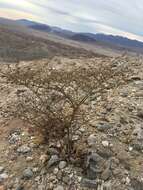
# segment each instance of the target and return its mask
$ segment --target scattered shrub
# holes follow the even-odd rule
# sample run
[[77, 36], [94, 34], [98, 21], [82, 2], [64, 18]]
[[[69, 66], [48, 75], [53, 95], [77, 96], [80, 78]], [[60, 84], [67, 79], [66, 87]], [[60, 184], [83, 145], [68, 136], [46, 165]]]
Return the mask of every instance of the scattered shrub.
[[23, 90], [17, 90], [18, 103], [16, 108], [13, 112], [13, 116], [20, 118], [36, 127], [36, 131], [37, 130], [44, 136], [46, 144], [51, 138], [57, 140], [63, 139], [65, 150], [65, 155], [68, 160], [73, 152], [73, 143], [72, 138], [75, 133], [84, 121], [86, 121], [86, 109], [84, 105], [90, 104], [92, 98], [98, 99], [98, 97], [105, 98], [109, 90], [115, 88], [126, 80], [126, 75], [125, 68], [119, 67], [114, 68], [112, 63], [108, 64], [105, 64], [97, 65], [90, 67], [76, 67], [69, 71], [61, 70], [57, 70], [50, 68], [47, 63], [43, 66], [35, 68], [28, 66], [23, 68], [20, 64], [16, 64], [8, 67], [6, 72], [1, 74], [8, 83], [23, 87]]

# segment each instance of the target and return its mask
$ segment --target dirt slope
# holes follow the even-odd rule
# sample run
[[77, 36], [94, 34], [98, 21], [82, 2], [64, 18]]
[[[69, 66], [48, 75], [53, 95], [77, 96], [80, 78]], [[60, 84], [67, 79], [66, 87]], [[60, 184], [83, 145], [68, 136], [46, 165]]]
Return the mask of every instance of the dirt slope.
[[[142, 58], [130, 57], [118, 58], [117, 60], [110, 58], [72, 59], [61, 57], [56, 57], [51, 60], [51, 65], [56, 69], [64, 68], [66, 71], [76, 65], [85, 66], [87, 67], [96, 64], [105, 63], [110, 61], [113, 62], [115, 67], [127, 65], [130, 70], [129, 76], [127, 84], [109, 92], [108, 98], [108, 102], [100, 101], [96, 107], [96, 112], [95, 109], [95, 100], [92, 101], [92, 105], [87, 113], [90, 119], [90, 123], [85, 126], [81, 126], [77, 134], [77, 145], [82, 136], [86, 145], [79, 143], [78, 151], [82, 146], [82, 150], [86, 149], [91, 150], [90, 144], [92, 141], [92, 150], [95, 154], [91, 155], [93, 160], [88, 164], [96, 163], [101, 173], [98, 180], [91, 180], [91, 172], [88, 176], [84, 175], [85, 169], [77, 167], [73, 164], [67, 166], [67, 163], [61, 162], [56, 163], [52, 169], [48, 171], [40, 168], [45, 158], [49, 160], [51, 157], [53, 160], [55, 155], [59, 156], [58, 151], [58, 142], [53, 142], [47, 147], [39, 144], [38, 139], [29, 126], [16, 119], [11, 121], [10, 120], [4, 124], [6, 113], [0, 113], [1, 117], [0, 118], [1, 123], [0, 130], [0, 189], [3, 190], [4, 188], [13, 190], [17, 189], [43, 190], [47, 189], [62, 190], [82, 190], [92, 188], [90, 189], [104, 190], [143, 190], [143, 122], [143, 66]], [[3, 108], [10, 105], [16, 101], [16, 95], [17, 87], [3, 84], [5, 85], [1, 85], [0, 96], [0, 107]], [[38, 68], [39, 63], [44, 65], [47, 60], [36, 61], [38, 62], [21, 62], [21, 67], [25, 67], [30, 66], [34, 68]], [[94, 170], [92, 177], [95, 177], [95, 172]], [[48, 156], [44, 153], [48, 151]], [[103, 161], [104, 165], [100, 165]], [[6, 67], [4, 65], [0, 67]]]

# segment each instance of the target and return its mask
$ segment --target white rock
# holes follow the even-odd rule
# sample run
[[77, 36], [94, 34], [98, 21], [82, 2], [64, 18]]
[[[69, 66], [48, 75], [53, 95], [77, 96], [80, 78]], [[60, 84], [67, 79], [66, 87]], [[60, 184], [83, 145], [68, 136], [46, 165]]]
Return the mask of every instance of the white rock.
[[131, 181], [129, 177], [126, 177], [126, 182], [128, 185]]
[[80, 183], [82, 179], [82, 177], [80, 176], [78, 176], [78, 182]]
[[65, 161], [61, 161], [59, 164], [59, 168], [62, 169], [64, 169], [66, 167], [67, 163]]
[[73, 178], [74, 174], [72, 173], [68, 175], [70, 176], [68, 177]]
[[37, 176], [35, 179], [36, 182], [39, 182], [40, 180], [40, 176]]
[[84, 129], [83, 127], [78, 130], [83, 133], [84, 131], [85, 133], [85, 127]]
[[53, 173], [56, 175], [58, 173], [59, 169], [58, 168], [54, 168]]
[[75, 135], [72, 137], [72, 141], [77, 141], [79, 139], [79, 135]]
[[133, 147], [129, 146], [129, 151], [131, 152], [133, 149]]
[[35, 173], [38, 172], [39, 168], [37, 167], [36, 167], [31, 170]]
[[58, 141], [56, 145], [57, 148], [61, 148], [61, 143]]
[[92, 146], [96, 144], [96, 138], [94, 134], [92, 134], [88, 137], [87, 142], [89, 146]]
[[2, 182], [9, 177], [8, 176], [6, 173], [2, 173], [1, 175], [0, 173], [0, 182]]
[[29, 162], [33, 161], [33, 157], [28, 157], [27, 156], [26, 161]]
[[102, 145], [105, 147], [108, 147], [109, 146], [109, 142], [107, 141], [102, 141]]
[[113, 147], [113, 144], [109, 144], [110, 147]]
[[31, 152], [31, 148], [26, 145], [23, 145], [17, 149], [18, 154], [19, 153], [23, 153], [24, 154], [30, 152]]

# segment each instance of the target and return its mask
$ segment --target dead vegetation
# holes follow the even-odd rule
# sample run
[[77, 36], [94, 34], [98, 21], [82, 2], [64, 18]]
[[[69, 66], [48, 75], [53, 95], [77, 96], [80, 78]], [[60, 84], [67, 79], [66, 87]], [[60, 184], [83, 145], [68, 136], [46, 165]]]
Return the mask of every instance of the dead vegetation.
[[98, 99], [106, 99], [109, 90], [116, 88], [121, 84], [126, 82], [126, 68], [121, 66], [116, 67], [113, 63], [97, 65], [91, 67], [85, 68], [80, 66], [68, 71], [62, 70], [56, 70], [49, 67], [47, 62], [47, 64], [40, 66], [35, 69], [29, 66], [24, 68], [19, 64], [12, 65], [8, 66], [4, 72], [1, 71], [1, 77], [5, 80], [7, 84], [21, 86], [21, 89], [17, 90], [17, 104], [13, 110], [9, 112], [10, 116], [15, 118], [19, 118], [31, 124], [35, 129], [39, 133], [44, 137], [45, 143], [49, 143], [50, 139], [61, 140], [62, 146], [62, 152], [64, 153], [64, 157], [68, 160], [73, 153], [74, 149], [73, 150], [74, 144], [73, 137], [75, 133], [79, 128], [84, 123], [88, 122], [88, 118], [86, 117], [87, 107], [93, 99], [98, 101]]

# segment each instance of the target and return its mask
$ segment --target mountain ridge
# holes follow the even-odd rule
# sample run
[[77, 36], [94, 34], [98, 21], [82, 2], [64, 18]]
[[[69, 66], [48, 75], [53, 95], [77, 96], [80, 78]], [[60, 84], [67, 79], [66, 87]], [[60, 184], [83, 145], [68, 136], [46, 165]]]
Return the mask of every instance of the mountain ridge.
[[133, 40], [122, 36], [114, 35], [110, 35], [102, 33], [96, 33], [96, 34], [88, 32], [86, 33], [78, 32], [74, 32], [69, 30], [63, 29], [59, 27], [55, 26], [50, 26], [50, 25], [37, 22], [26, 19], [22, 19], [14, 20], [2, 18], [0, 16], [0, 24], [8, 25], [14, 25], [14, 27], [16, 31], [18, 27], [15, 26], [18, 26], [23, 27], [29, 29], [31, 29], [38, 32], [38, 31], [43, 33], [40, 34], [44, 35], [46, 34], [47, 35], [51, 34], [55, 36], [55, 39], [57, 35], [57, 37], [61, 37], [64, 39], [72, 40], [73, 42], [77, 42], [81, 43], [81, 42], [88, 45], [88, 44], [93, 46], [100, 45], [103, 47], [120, 50], [128, 52], [143, 53], [143, 42], [137, 40]]
[[[42, 26], [46, 26], [50, 29], [46, 32], [54, 33], [53, 34], [76, 41], [78, 41], [88, 43], [101, 42], [106, 43], [120, 47], [126, 48], [130, 48], [133, 50], [138, 50], [143, 52], [143, 42], [141, 41], [130, 39], [129, 38], [118, 35], [107, 34], [101, 33], [93, 33], [75, 32], [68, 30], [63, 29], [59, 27], [52, 26], [36, 22], [31, 21], [24, 19], [19, 19], [21, 20], [16, 20], [16, 22], [20, 23], [34, 29], [42, 31], [46, 31], [44, 27]], [[25, 24], [24, 22], [25, 20]]]

